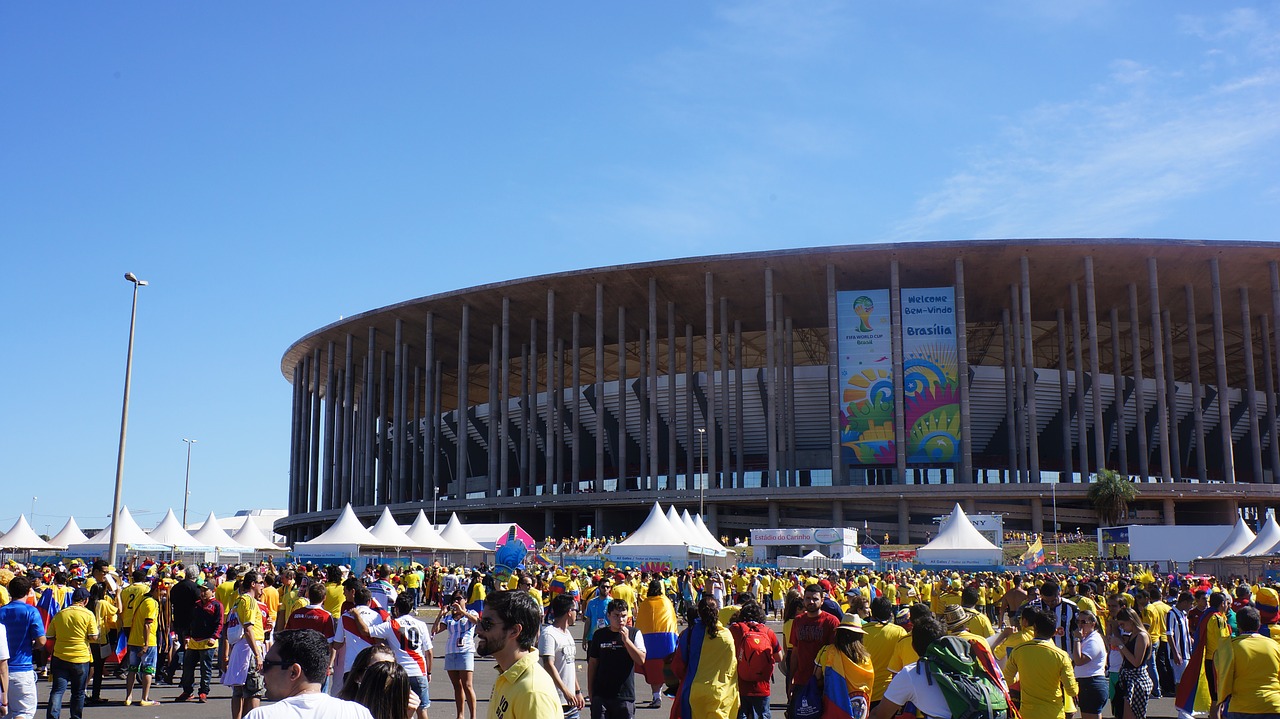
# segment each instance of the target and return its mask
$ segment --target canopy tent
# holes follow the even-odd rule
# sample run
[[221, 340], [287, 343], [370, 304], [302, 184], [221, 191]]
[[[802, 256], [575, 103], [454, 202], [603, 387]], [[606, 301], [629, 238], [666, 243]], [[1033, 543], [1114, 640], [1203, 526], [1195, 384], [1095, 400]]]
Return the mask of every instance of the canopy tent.
[[1238, 517], [1237, 522], [1226, 539], [1217, 549], [1206, 557], [1211, 559], [1234, 555], [1247, 548], [1257, 536], [1249, 527], [1242, 517]]
[[362, 547], [383, 547], [388, 546], [363, 526], [348, 503], [344, 507], [338, 518], [328, 529], [312, 540], [296, 543], [294, 549], [298, 555], [313, 554], [357, 554]]
[[866, 566], [875, 565], [874, 561], [861, 554], [855, 547], [847, 547], [845, 552], [841, 559], [842, 564], [847, 565], [855, 565]]
[[828, 557], [820, 551], [815, 549], [806, 554], [801, 557], [801, 559], [809, 560], [820, 559], [828, 559]]
[[609, 557], [618, 563], [636, 565], [651, 563], [668, 564], [677, 567], [688, 566], [691, 547], [683, 532], [678, 531], [668, 520], [659, 504], [655, 502], [644, 522], [624, 540], [612, 544], [608, 550]]
[[40, 538], [31, 527], [27, 521], [25, 515], [21, 515], [9, 531], [0, 536], [0, 548], [22, 550], [47, 550], [53, 548], [51, 544]]
[[80, 543], [70, 544], [69, 551], [84, 555], [98, 555], [108, 553], [110, 549], [112, 525], [118, 526], [116, 537], [117, 554], [122, 547], [126, 552], [131, 550], [146, 551], [168, 551], [170, 547], [154, 540], [138, 525], [129, 512], [127, 507], [123, 506], [111, 524], [92, 537]]
[[672, 504], [669, 506], [665, 514], [669, 523], [678, 534], [690, 545], [697, 545], [698, 543], [690, 533]]
[[215, 550], [213, 546], [202, 543], [186, 531], [170, 508], [160, 523], [148, 534], [155, 542], [166, 545], [176, 552], [207, 552]]
[[218, 552], [233, 553], [243, 553], [251, 550], [237, 542], [223, 530], [214, 513], [210, 512], [205, 521], [197, 531], [191, 535], [201, 544], [216, 548]]
[[243, 546], [259, 551], [278, 551], [284, 549], [273, 542], [268, 534], [263, 532], [260, 523], [246, 517], [239, 530], [232, 535], [232, 539]]
[[1003, 552], [979, 532], [972, 524], [958, 503], [957, 503], [935, 539], [917, 550], [917, 561], [921, 564], [928, 566], [984, 567], [996, 567], [1002, 564]]
[[707, 528], [704, 522], [701, 514], [693, 516], [693, 520], [699, 535], [706, 542], [703, 547], [714, 550], [718, 553], [730, 553], [731, 551], [720, 542]]
[[448, 522], [440, 532], [440, 536], [446, 541], [455, 546], [456, 550], [467, 552], [489, 552], [493, 551], [480, 544], [467, 533], [455, 511], [451, 516]]
[[380, 545], [400, 550], [415, 549], [423, 548], [410, 537], [406, 533], [395, 521], [388, 507], [384, 506], [381, 515], [369, 531], [378, 541]]
[[530, 534], [517, 524], [509, 523], [477, 524], [466, 524], [462, 527], [470, 537], [489, 551], [495, 551], [498, 542], [508, 535], [512, 527], [516, 527], [516, 537], [522, 541], [528, 550], [536, 548], [536, 542]]
[[1276, 522], [1273, 509], [1267, 509], [1265, 521], [1252, 542], [1244, 549], [1239, 552], [1237, 556], [1250, 557], [1268, 554], [1280, 541], [1280, 526]]
[[55, 547], [65, 548], [71, 545], [85, 542], [88, 538], [81, 530], [73, 517], [69, 517], [62, 529], [49, 540], [49, 544]]
[[424, 548], [442, 551], [448, 551], [460, 549], [455, 547], [441, 536], [427, 519], [423, 510], [421, 509], [411, 526], [406, 530], [406, 534], [419, 546]]

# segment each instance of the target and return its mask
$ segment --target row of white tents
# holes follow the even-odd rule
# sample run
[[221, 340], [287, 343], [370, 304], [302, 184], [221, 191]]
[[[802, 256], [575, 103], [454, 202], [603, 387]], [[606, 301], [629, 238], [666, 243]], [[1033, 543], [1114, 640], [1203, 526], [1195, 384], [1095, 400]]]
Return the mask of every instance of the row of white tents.
[[1263, 523], [1258, 532], [1254, 533], [1242, 517], [1238, 517], [1235, 525], [1227, 537], [1215, 551], [1195, 561], [1195, 570], [1200, 571], [1208, 571], [1220, 575], [1234, 571], [1239, 572], [1247, 571], [1252, 567], [1273, 562], [1280, 562], [1280, 526], [1275, 519], [1274, 510], [1268, 509]]
[[[249, 517], [234, 534], [227, 534], [212, 511], [195, 532], [187, 532], [170, 508], [160, 523], [149, 532], [142, 529], [126, 507], [122, 507], [114, 522], [117, 526], [116, 545], [130, 551], [162, 551], [182, 553], [246, 553], [281, 550]], [[70, 517], [61, 530], [46, 542], [32, 529], [25, 516], [21, 515], [12, 528], [0, 537], [0, 548], [11, 551], [60, 552], [88, 557], [106, 554], [111, 542], [111, 524], [91, 537], [87, 537], [80, 529], [74, 517]]]
[[327, 555], [357, 554], [363, 551], [378, 550], [455, 552], [480, 552], [493, 551], [493, 545], [485, 546], [467, 531], [483, 527], [494, 529], [481, 533], [486, 537], [493, 533], [495, 542], [499, 533], [503, 534], [512, 525], [463, 525], [455, 512], [443, 528], [437, 530], [420, 509], [413, 523], [404, 527], [396, 523], [389, 509], [385, 507], [376, 523], [366, 529], [348, 503], [338, 517], [324, 532], [311, 540], [298, 543], [293, 549], [299, 557]]
[[731, 566], [736, 563], [736, 552], [726, 547], [714, 537], [707, 528], [701, 515], [692, 515], [687, 509], [678, 514], [672, 505], [664, 512], [659, 503], [655, 502], [644, 522], [622, 541], [612, 544], [608, 550], [609, 557], [620, 564], [667, 563], [680, 568], [696, 562], [706, 566]]

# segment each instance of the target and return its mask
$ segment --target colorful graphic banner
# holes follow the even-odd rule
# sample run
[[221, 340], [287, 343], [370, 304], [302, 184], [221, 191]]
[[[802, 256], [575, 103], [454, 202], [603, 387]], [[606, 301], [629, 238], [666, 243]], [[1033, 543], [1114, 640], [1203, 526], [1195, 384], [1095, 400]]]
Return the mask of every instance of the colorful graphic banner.
[[906, 426], [907, 458], [909, 463], [952, 464], [961, 459], [961, 424], [954, 291], [952, 287], [901, 289], [902, 319], [904, 413]]
[[840, 425], [843, 461], [847, 464], [878, 465], [891, 465], [895, 463], [894, 412], [889, 291], [882, 289], [863, 291], [842, 291], [837, 293], [837, 320], [840, 384], [842, 392], [840, 402]]

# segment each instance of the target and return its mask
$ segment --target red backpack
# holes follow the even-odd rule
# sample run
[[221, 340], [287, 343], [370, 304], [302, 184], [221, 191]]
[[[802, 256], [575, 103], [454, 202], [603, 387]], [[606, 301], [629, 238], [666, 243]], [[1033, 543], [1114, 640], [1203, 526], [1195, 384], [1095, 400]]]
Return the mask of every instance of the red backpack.
[[776, 639], [771, 638], [770, 633], [765, 625], [755, 622], [737, 622], [742, 640], [737, 649], [737, 673], [740, 681], [749, 682], [770, 681], [774, 670], [774, 644]]

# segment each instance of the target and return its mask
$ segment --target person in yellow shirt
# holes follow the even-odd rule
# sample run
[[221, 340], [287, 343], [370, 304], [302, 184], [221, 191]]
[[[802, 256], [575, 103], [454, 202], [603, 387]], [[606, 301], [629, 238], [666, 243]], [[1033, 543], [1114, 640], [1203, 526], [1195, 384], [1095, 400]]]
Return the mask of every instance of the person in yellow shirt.
[[[131, 626], [128, 638], [128, 644], [125, 705], [130, 706], [133, 702], [133, 690], [136, 679], [140, 678], [142, 689], [140, 706], [154, 706], [159, 703], [150, 699], [150, 691], [156, 671], [158, 658], [157, 632], [160, 622], [160, 596], [162, 583], [158, 578], [150, 582], [150, 589], [134, 606]], [[132, 585], [147, 586], [145, 580]]]
[[146, 579], [146, 571], [142, 569], [135, 569], [131, 575], [132, 583], [122, 589], [120, 595], [119, 621], [121, 630], [127, 634], [131, 632], [135, 613], [142, 600], [152, 589]]
[[108, 585], [105, 581], [97, 583], [89, 591], [90, 597], [87, 608], [94, 613], [100, 631], [92, 643], [93, 658], [92, 667], [92, 695], [86, 700], [94, 705], [107, 702], [101, 695], [101, 687], [105, 672], [105, 661], [108, 654], [114, 651], [114, 642], [109, 642], [111, 631], [116, 628], [118, 612], [113, 599], [108, 593]]
[[71, 595], [71, 605], [55, 614], [49, 624], [46, 637], [53, 646], [51, 666], [53, 685], [48, 702], [48, 716], [58, 716], [61, 710], [65, 693], [69, 690], [71, 694], [71, 717], [82, 717], [87, 683], [93, 658], [89, 643], [96, 640], [100, 632], [99, 625], [93, 613], [86, 608], [91, 594], [83, 588], [75, 588]]
[[224, 609], [224, 621], [233, 604], [238, 593], [237, 583], [238, 571], [236, 567], [232, 566], [227, 569], [225, 576], [225, 581], [218, 585], [215, 592], [215, 597], [222, 605]]
[[1221, 644], [1214, 659], [1218, 671], [1217, 692], [1219, 702], [1228, 702], [1228, 716], [1275, 715], [1280, 714], [1280, 643], [1259, 634], [1261, 619], [1259, 611], [1250, 605], [1236, 610], [1236, 621], [1240, 636]]
[[[326, 596], [321, 606], [334, 617], [340, 617], [345, 599], [342, 571], [337, 565], [330, 565], [326, 571]], [[218, 601], [223, 602], [225, 607], [230, 606], [224, 602], [234, 604], [234, 597], [224, 600], [220, 592], [217, 597]]]
[[220, 663], [223, 669], [222, 683], [232, 688], [232, 719], [240, 719], [251, 710], [257, 707], [264, 692], [260, 682], [254, 688], [248, 675], [262, 672], [262, 661], [265, 651], [263, 645], [265, 635], [259, 601], [262, 595], [263, 581], [254, 570], [244, 574], [240, 584], [241, 592], [228, 615], [225, 634], [232, 645], [222, 657]]
[[870, 606], [871, 617], [864, 625], [865, 634], [863, 642], [870, 656], [875, 675], [869, 700], [873, 703], [880, 701], [892, 676], [889, 670], [889, 665], [899, 641], [905, 637], [909, 638], [907, 631], [893, 622], [893, 605], [889, 598], [882, 596], [872, 600]]
[[1024, 628], [1032, 630], [1034, 639], [1016, 647], [1010, 652], [1005, 669], [1005, 676], [1011, 685], [1016, 682], [1020, 687], [1020, 711], [1023, 719], [1061, 719], [1065, 718], [1068, 699], [1078, 696], [1079, 689], [1074, 674], [1073, 660], [1063, 651], [1053, 644], [1052, 639], [1056, 631], [1056, 622], [1054, 617], [1038, 607], [1028, 606], [1022, 608], [1019, 620]]

